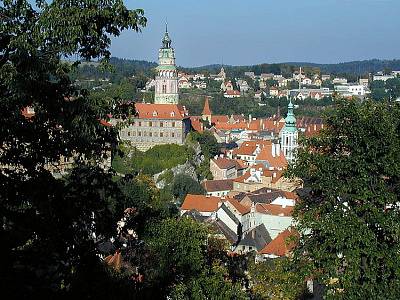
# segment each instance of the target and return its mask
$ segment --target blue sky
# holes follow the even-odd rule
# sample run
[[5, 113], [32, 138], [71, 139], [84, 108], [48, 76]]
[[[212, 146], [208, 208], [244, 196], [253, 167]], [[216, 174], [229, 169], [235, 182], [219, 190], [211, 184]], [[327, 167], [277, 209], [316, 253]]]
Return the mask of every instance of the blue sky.
[[212, 0], [125, 0], [125, 4], [130, 8], [143, 8], [149, 24], [141, 33], [125, 32], [119, 37], [113, 40], [112, 55], [119, 57], [155, 61], [167, 18], [169, 30], [177, 56], [177, 64], [184, 66], [197, 66], [216, 63], [235, 65], [247, 65], [261, 63], [300, 61], [323, 63], [332, 63], [375, 58], [387, 59], [400, 58], [400, 17], [400, 0]]

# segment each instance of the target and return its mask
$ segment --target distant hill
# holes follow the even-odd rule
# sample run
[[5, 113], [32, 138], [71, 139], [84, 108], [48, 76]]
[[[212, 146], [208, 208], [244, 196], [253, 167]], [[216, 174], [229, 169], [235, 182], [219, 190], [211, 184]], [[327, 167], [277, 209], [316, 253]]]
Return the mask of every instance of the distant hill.
[[373, 60], [368, 60], [347, 62], [334, 64], [321, 64], [302, 62], [288, 62], [284, 64], [295, 66], [306, 66], [315, 67], [319, 68], [322, 72], [327, 73], [335, 74], [346, 73], [351, 74], [362, 75], [370, 72], [373, 73], [387, 69], [392, 70], [400, 70], [400, 59], [385, 60], [371, 59]]
[[[356, 61], [333, 64], [321, 64], [305, 62], [291, 62], [267, 64], [262, 64], [246, 66], [238, 66], [224, 65], [227, 75], [233, 77], [242, 77], [244, 72], [248, 71], [252, 71], [256, 74], [267, 73], [281, 74], [287, 77], [300, 66], [304, 67], [305, 73], [310, 72], [321, 71], [321, 73], [338, 74], [336, 75], [344, 74], [356, 76], [386, 70], [400, 70], [400, 59], [386, 60], [371, 59], [371, 60]], [[94, 78], [111, 77], [114, 81], [126, 77], [130, 77], [134, 75], [142, 74], [148, 77], [154, 76], [154, 69], [158, 63], [139, 60], [134, 60], [112, 57], [109, 62], [115, 67], [115, 72], [111, 73], [107, 72], [103, 72], [98, 69], [96, 63], [86, 63], [81, 65], [79, 72], [79, 77], [84, 78]], [[204, 66], [187, 68], [185, 67], [179, 67], [177, 69], [192, 73], [197, 72], [207, 72], [213, 74], [218, 73], [221, 67], [220, 63]]]
[[[322, 64], [306, 62], [290, 62], [267, 64], [262, 64], [246, 66], [232, 66], [228, 65], [224, 66], [227, 71], [233, 73], [232, 75], [237, 76], [241, 75], [246, 71], [252, 71], [257, 74], [264, 73], [272, 73], [286, 75], [285, 73], [289, 73], [300, 66], [312, 69], [319, 69], [322, 73], [337, 74], [342, 74], [363, 75], [369, 73], [374, 73], [378, 71], [389, 70], [400, 70], [400, 59], [386, 60], [371, 59], [371, 60], [356, 61], [332, 64]], [[187, 70], [198, 71], [203, 71], [205, 70], [214, 73], [221, 68], [221, 65], [208, 65], [194, 68], [186, 68]]]
[[114, 57], [110, 58], [110, 63], [114, 68], [113, 72], [106, 71], [100, 70], [98, 62], [85, 62], [81, 63], [77, 72], [76, 77], [82, 79], [93, 79], [110, 78], [112, 82], [117, 82], [124, 78], [139, 75], [144, 75], [148, 77], [154, 76], [154, 68], [158, 65], [154, 62], [150, 62], [142, 60], [136, 60], [124, 59]]

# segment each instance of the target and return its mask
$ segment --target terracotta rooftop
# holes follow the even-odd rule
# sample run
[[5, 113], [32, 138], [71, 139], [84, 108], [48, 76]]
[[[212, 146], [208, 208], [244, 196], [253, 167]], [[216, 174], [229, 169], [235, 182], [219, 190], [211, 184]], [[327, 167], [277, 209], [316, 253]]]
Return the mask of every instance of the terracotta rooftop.
[[299, 235], [297, 231], [295, 229], [289, 228], [284, 231], [277, 236], [276, 238], [266, 245], [263, 249], [259, 251], [260, 254], [281, 256], [279, 257], [285, 256], [295, 247], [296, 243], [296, 241], [291, 240], [294, 239], [298, 239]]
[[241, 214], [243, 215], [249, 212], [250, 210], [251, 209], [247, 207], [238, 202], [236, 199], [228, 198], [227, 201], [229, 203]]
[[218, 168], [222, 169], [226, 169], [235, 168], [239, 165], [238, 164], [236, 161], [236, 160], [220, 157], [216, 159], [215, 158], [211, 160], [218, 166]]
[[255, 151], [257, 148], [257, 146], [262, 149], [263, 148], [267, 146], [272, 144], [272, 142], [271, 141], [261, 140], [252, 140], [250, 141], [244, 141], [240, 146], [235, 152], [234, 154], [239, 155], [253, 155]]
[[229, 120], [228, 116], [224, 115], [212, 115], [211, 120], [211, 121], [213, 124], [222, 123], [228, 123], [229, 121]]
[[219, 205], [219, 202], [221, 202], [221, 199], [219, 197], [200, 195], [187, 194], [181, 206], [181, 210], [196, 210], [200, 212], [213, 212], [217, 210]]
[[190, 116], [191, 125], [194, 130], [198, 132], [202, 132], [204, 131], [203, 129], [203, 125], [200, 120], [201, 118], [202, 117], [194, 116]]
[[180, 105], [172, 104], [160, 104], [140, 103], [136, 103], [135, 108], [137, 115], [137, 117], [145, 119], [165, 119], [182, 120], [188, 118], [188, 114], [184, 107]]
[[229, 190], [229, 191], [233, 189], [233, 180], [229, 179], [225, 180], [208, 180], [203, 182], [202, 185], [204, 189], [208, 192], [225, 191]]
[[294, 208], [293, 206], [288, 206], [284, 207], [280, 205], [273, 204], [257, 203], [256, 202], [255, 208], [257, 212], [276, 216], [292, 216], [292, 215]]
[[276, 147], [275, 146], [271, 144], [261, 149], [260, 153], [257, 155], [256, 160], [259, 161], [264, 161], [268, 162], [269, 166], [278, 169], [283, 169], [287, 167], [287, 161], [285, 157], [283, 152], [279, 149], [279, 152], [275, 153], [275, 155], [273, 155], [273, 151], [272, 147]]

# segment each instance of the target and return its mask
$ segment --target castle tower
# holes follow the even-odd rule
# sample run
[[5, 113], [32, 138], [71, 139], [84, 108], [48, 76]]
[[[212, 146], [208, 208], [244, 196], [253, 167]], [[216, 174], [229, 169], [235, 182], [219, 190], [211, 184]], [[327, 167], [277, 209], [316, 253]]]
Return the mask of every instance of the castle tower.
[[178, 94], [178, 80], [177, 71], [175, 63], [175, 55], [174, 50], [171, 46], [171, 39], [168, 34], [167, 25], [164, 37], [162, 41], [162, 46], [159, 50], [159, 64], [157, 68], [157, 75], [155, 79], [156, 82], [155, 87], [155, 99], [154, 103], [159, 104], [178, 104], [179, 95]]
[[295, 160], [295, 151], [298, 146], [297, 140], [298, 142], [298, 131], [296, 125], [296, 119], [293, 112], [294, 106], [290, 100], [288, 107], [288, 111], [287, 116], [285, 119], [285, 125], [281, 131], [280, 135], [282, 150], [286, 159], [290, 163]]

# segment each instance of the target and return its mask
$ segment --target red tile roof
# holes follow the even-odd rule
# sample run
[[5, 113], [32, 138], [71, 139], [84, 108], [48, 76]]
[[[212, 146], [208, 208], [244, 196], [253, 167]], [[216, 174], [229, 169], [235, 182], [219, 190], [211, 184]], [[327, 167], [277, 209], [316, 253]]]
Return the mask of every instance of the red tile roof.
[[213, 212], [217, 210], [219, 206], [219, 202], [222, 200], [218, 197], [199, 195], [187, 194], [183, 203], [182, 202], [181, 210], [196, 210], [200, 212]]
[[241, 144], [239, 148], [234, 151], [234, 154], [237, 155], [254, 155], [254, 153], [258, 145], [261, 149], [262, 148], [272, 143], [271, 142], [271, 141], [258, 140], [258, 141], [253, 140], [251, 141], [246, 141]]
[[202, 132], [204, 131], [203, 129], [203, 125], [201, 121], [200, 122], [201, 117], [195, 116], [191, 116], [190, 119], [192, 128], [196, 131], [198, 132]]
[[203, 110], [202, 115], [210, 115], [212, 114], [209, 106], [209, 101], [207, 96], [205, 99], [204, 107]]
[[257, 203], [255, 207], [257, 212], [270, 215], [279, 216], [292, 216], [292, 215], [294, 208], [293, 206], [288, 206], [284, 207], [280, 205], [273, 204]]
[[295, 247], [297, 239], [298, 239], [299, 235], [297, 231], [294, 229], [290, 228], [288, 229], [287, 229], [281, 233], [261, 250], [259, 252], [260, 254], [281, 256], [279, 257], [285, 256]]
[[235, 199], [231, 198], [228, 198], [227, 201], [228, 202], [242, 215], [247, 214], [249, 211], [250, 213], [250, 208], [245, 206], [240, 203]]
[[283, 169], [287, 167], [287, 161], [282, 151], [279, 151], [279, 153], [276, 153], [274, 157], [272, 154], [272, 147], [276, 147], [275, 146], [271, 144], [272, 145], [266, 145], [268, 146], [262, 148], [260, 153], [257, 155], [256, 160], [259, 161], [266, 161], [272, 167], [276, 169]]
[[227, 179], [225, 180], [208, 180], [203, 182], [202, 185], [204, 189], [208, 192], [227, 191], [229, 191], [233, 189], [233, 180], [231, 179]]
[[223, 169], [227, 169], [236, 168], [238, 165], [239, 164], [235, 161], [237, 160], [225, 158], [220, 157], [216, 159], [212, 159], [212, 161], [219, 167], [217, 168]]
[[220, 123], [228, 123], [229, 121], [229, 117], [225, 115], [212, 115], [211, 120], [211, 122], [215, 124]]
[[172, 104], [158, 104], [140, 103], [136, 103], [135, 106], [136, 111], [139, 118], [148, 119], [165, 119], [182, 120], [188, 118], [188, 114], [184, 107], [180, 105]]

